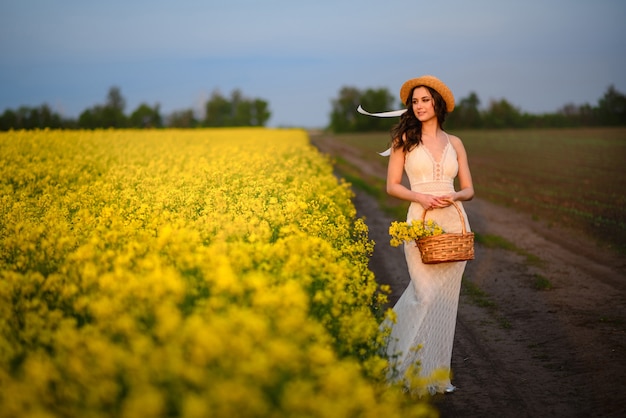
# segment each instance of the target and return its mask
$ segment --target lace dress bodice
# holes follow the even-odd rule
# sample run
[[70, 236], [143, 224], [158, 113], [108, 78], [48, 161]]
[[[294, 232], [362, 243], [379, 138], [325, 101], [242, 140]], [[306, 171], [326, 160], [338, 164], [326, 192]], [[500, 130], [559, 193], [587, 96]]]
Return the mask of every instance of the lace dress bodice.
[[456, 152], [448, 139], [448, 141], [438, 161], [431, 153], [425, 145], [421, 144], [406, 155], [405, 164], [405, 169], [411, 185], [412, 190], [420, 191], [426, 193], [430, 190], [442, 190], [453, 191], [453, 182], [458, 173], [458, 165]]
[[[439, 196], [454, 193], [454, 180], [458, 173], [458, 165], [457, 154], [449, 139], [438, 160], [433, 156], [425, 145], [421, 144], [405, 155], [405, 171], [410, 183], [411, 191]], [[456, 211], [452, 206], [444, 209], [438, 209], [428, 213], [428, 219], [437, 218], [437, 222], [448, 232], [460, 232], [461, 223]], [[407, 221], [422, 219], [424, 208], [414, 201], [410, 206], [407, 216]], [[469, 224], [466, 218], [466, 226]]]

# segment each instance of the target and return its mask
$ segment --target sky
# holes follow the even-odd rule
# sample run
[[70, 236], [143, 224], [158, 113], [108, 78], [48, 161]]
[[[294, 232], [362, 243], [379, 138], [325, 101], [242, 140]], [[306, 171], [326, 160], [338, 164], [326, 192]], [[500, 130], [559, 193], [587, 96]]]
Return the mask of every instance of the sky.
[[[247, 97], [267, 100], [272, 116], [267, 126], [327, 127], [333, 102], [342, 87], [387, 88], [396, 98], [403, 81], [426, 74], [436, 75], [450, 87], [458, 101], [475, 91], [485, 108], [491, 100], [505, 99], [522, 111], [532, 113], [555, 112], [566, 104], [596, 104], [611, 85], [626, 95], [626, 1], [620, 0], [320, 0], [310, 1], [288, 0], [0, 0], [0, 112], [22, 106], [34, 107], [46, 103], [64, 116], [75, 118], [86, 109], [105, 102], [110, 87], [117, 86], [126, 100], [127, 115], [141, 104], [160, 105], [161, 114], [193, 108], [201, 116], [203, 106], [215, 90], [227, 97], [237, 88]], [[393, 109], [366, 109], [374, 112]]]

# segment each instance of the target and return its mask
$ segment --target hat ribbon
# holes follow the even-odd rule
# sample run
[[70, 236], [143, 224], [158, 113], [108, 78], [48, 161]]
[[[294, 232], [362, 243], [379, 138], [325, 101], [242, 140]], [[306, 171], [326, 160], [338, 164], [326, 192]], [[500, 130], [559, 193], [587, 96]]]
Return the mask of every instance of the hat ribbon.
[[398, 117], [400, 116], [407, 111], [407, 109], [403, 109], [399, 110], [382, 112], [378, 113], [371, 113], [367, 111], [360, 105], [359, 105], [357, 109], [357, 112], [368, 116], [379, 117], [383, 118]]
[[[356, 111], [364, 115], [383, 118], [398, 117], [405, 113], [408, 109], [403, 109], [399, 110], [382, 112], [378, 113], [373, 113], [367, 112], [360, 104]], [[391, 148], [390, 148], [378, 154], [382, 156], [390, 156], [391, 152]]]

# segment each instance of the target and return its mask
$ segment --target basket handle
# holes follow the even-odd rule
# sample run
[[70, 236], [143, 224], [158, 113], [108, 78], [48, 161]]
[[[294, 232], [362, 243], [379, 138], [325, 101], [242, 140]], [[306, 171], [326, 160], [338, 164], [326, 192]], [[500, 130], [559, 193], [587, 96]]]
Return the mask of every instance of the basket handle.
[[[466, 229], [465, 220], [460, 208], [456, 202], [451, 200], [450, 199], [451, 204], [455, 207], [459, 215], [462, 225], [462, 233], [466, 235]], [[434, 210], [432, 209], [425, 209], [423, 213], [422, 220], [423, 224], [425, 222], [426, 214], [429, 210]]]

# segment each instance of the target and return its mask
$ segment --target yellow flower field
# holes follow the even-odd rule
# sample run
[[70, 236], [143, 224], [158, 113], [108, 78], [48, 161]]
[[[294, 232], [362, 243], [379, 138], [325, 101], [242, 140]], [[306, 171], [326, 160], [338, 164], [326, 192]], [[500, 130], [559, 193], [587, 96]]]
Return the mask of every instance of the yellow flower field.
[[348, 186], [334, 178], [330, 162], [310, 145], [304, 130], [238, 129], [129, 131], [24, 131], [0, 133], [0, 416], [63, 417], [225, 417], [344, 416], [399, 417], [426, 416], [434, 411], [426, 404], [409, 399], [383, 382], [387, 363], [378, 353], [385, 341], [378, 328], [382, 315], [375, 280], [366, 263], [374, 245], [368, 238], [366, 225], [356, 216]]

